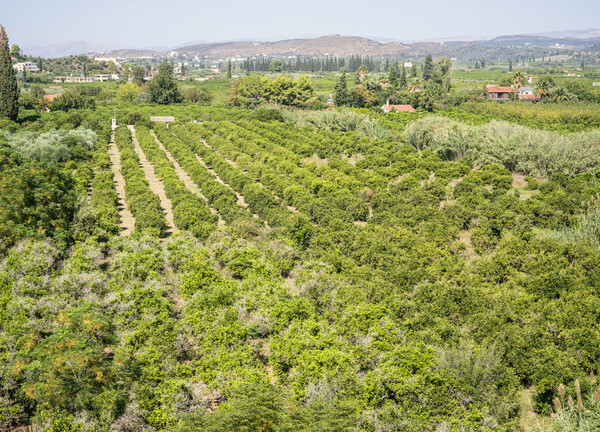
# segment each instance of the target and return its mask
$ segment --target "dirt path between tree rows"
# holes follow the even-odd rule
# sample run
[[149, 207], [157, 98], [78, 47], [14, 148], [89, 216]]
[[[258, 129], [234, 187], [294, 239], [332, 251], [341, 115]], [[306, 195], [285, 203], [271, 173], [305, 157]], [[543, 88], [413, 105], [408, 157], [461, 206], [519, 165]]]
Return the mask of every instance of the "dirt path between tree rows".
[[[168, 150], [164, 147], [163, 143], [159, 140], [154, 131], [150, 131], [151, 136], [152, 135], [160, 149], [165, 153], [170, 162], [174, 165], [175, 169], [178, 176], [184, 183], [187, 189], [204, 200], [212, 214], [219, 214], [213, 207], [209, 205], [208, 200], [202, 193], [199, 187], [195, 184], [187, 173], [178, 163]], [[218, 224], [221, 225], [225, 224], [224, 220], [218, 215], [219, 219]]]
[[171, 200], [166, 195], [162, 181], [154, 172], [154, 167], [148, 160], [138, 142], [134, 126], [128, 124], [128, 127], [132, 133], [133, 142], [134, 148], [140, 160], [141, 166], [149, 185], [150, 190], [158, 196], [160, 200], [162, 209], [165, 213], [167, 223], [169, 227], [168, 232], [172, 234], [176, 229], [174, 222]]
[[132, 233], [135, 227], [135, 219], [128, 207], [126, 199], [125, 186], [125, 181], [121, 171], [121, 164], [120, 153], [114, 141], [114, 130], [112, 130], [108, 151], [111, 163], [111, 168], [114, 175], [114, 179], [116, 190], [118, 197], [118, 210], [120, 218], [120, 222], [121, 228], [120, 235], [124, 237]]

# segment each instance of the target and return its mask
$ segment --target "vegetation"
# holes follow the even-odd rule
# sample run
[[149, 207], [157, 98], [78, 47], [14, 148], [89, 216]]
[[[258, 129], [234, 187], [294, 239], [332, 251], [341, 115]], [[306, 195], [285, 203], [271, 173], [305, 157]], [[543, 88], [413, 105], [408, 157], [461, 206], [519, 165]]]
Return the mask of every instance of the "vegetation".
[[159, 104], [169, 104], [181, 102], [182, 98], [176, 82], [174, 81], [173, 74], [173, 66], [167, 62], [162, 62], [159, 67], [158, 73], [154, 79], [149, 84], [150, 101]]
[[115, 141], [119, 149], [121, 156], [122, 173], [125, 179], [125, 189], [127, 197], [128, 206], [135, 217], [135, 225], [136, 231], [143, 233], [147, 233], [156, 236], [162, 236], [166, 234], [168, 228], [163, 210], [160, 203], [160, 199], [150, 189], [143, 171], [140, 167], [140, 160], [134, 148], [131, 133], [125, 126], [120, 126], [115, 133]]
[[596, 130], [567, 135], [554, 132], [539, 131], [494, 120], [479, 126], [473, 126], [439, 117], [428, 117], [411, 124], [406, 131], [406, 141], [420, 151], [427, 148], [437, 151], [445, 160], [454, 160], [458, 158], [470, 157], [477, 166], [496, 163], [501, 165], [513, 172], [546, 179], [558, 173], [570, 176], [589, 171], [600, 165], [598, 143], [600, 143], [600, 133]]
[[9, 41], [4, 27], [0, 25], [0, 118], [5, 117], [11, 120], [17, 120], [19, 109], [18, 98], [19, 100], [19, 91], [15, 74], [12, 64], [9, 46]]
[[236, 106], [256, 106], [262, 103], [267, 102], [277, 103], [290, 106], [301, 106], [308, 102], [314, 95], [314, 90], [310, 78], [304, 75], [299, 77], [295, 80], [285, 76], [281, 75], [272, 80], [258, 75], [252, 75], [247, 77], [236, 80], [231, 89], [229, 96], [229, 104]]
[[[543, 103], [485, 103], [476, 87], [505, 78], [509, 85], [523, 86], [525, 68], [513, 58], [514, 73], [506, 73], [508, 67], [480, 57], [476, 71], [459, 71], [447, 58], [430, 58], [420, 67], [353, 57], [349, 59], [262, 59], [220, 65], [231, 77], [196, 81], [197, 67], [185, 64], [185, 76], [175, 76], [172, 64], [161, 63], [159, 74], [146, 84], [146, 64], [126, 65], [135, 81], [63, 87], [60, 96], [42, 109], [43, 90], [24, 79], [18, 117], [0, 123], [0, 430], [125, 432], [130, 431], [462, 431], [595, 430], [598, 418], [597, 373], [600, 368], [599, 334], [600, 300], [600, 172], [597, 104], [576, 86], [555, 76]], [[418, 112], [384, 114], [379, 107], [387, 101], [418, 106]], [[120, 171], [109, 155], [112, 116], [118, 121], [113, 137], [120, 154]], [[120, 206], [125, 202], [136, 220], [133, 234], [125, 236], [126, 219]], [[322, 68], [323, 77], [291, 74], [296, 66]], [[252, 74], [232, 81], [240, 70], [267, 71], [273, 66], [272, 75]], [[174, 116], [171, 124], [150, 122], [149, 116]], [[563, 87], [573, 100], [560, 102], [555, 87]], [[95, 63], [75, 58], [88, 72]]]

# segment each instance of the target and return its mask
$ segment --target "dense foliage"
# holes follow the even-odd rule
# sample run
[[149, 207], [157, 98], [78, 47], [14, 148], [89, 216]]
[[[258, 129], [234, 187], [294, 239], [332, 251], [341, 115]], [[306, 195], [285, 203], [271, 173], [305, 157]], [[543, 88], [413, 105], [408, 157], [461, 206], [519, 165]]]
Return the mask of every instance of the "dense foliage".
[[234, 82], [229, 95], [229, 104], [236, 106], [255, 106], [265, 102], [269, 102], [292, 106], [300, 106], [308, 102], [314, 95], [314, 89], [309, 77], [305, 75], [300, 76], [295, 80], [289, 77], [282, 75], [277, 76], [274, 80], [258, 75], [251, 75], [244, 78], [240, 78]]
[[[0, 364], [0, 431], [28, 427], [43, 431], [390, 431], [519, 431], [528, 407], [519, 403], [525, 394], [545, 425], [553, 411], [557, 426], [570, 431], [597, 420], [598, 402], [589, 372], [599, 370], [600, 264], [600, 172], [597, 168], [598, 131], [563, 134], [497, 121], [480, 114], [449, 111], [442, 117], [417, 113], [376, 114], [362, 109], [320, 112], [264, 107], [254, 110], [185, 104], [137, 106], [123, 102], [115, 108], [99, 102], [95, 109], [31, 113], [30, 119], [6, 124], [6, 142], [0, 148]], [[119, 169], [109, 161], [110, 119], [114, 112], [120, 125], [114, 132], [127, 204], [135, 219], [134, 235], [124, 237], [115, 176]], [[148, 122], [149, 115], [172, 115], [181, 120], [167, 126]], [[168, 198], [167, 208], [143, 168], [151, 171]], [[48, 141], [51, 151], [29, 151]], [[175, 226], [171, 231], [165, 214], [171, 209]]]
[[37, 160], [43, 160], [55, 162], [61, 162], [69, 160], [83, 160], [87, 159], [97, 140], [97, 134], [91, 130], [81, 129], [69, 130], [71, 131], [62, 130], [43, 133], [29, 132], [24, 132], [13, 134], [9, 133], [5, 133], [5, 137], [9, 145], [20, 154], [26, 157]]
[[19, 110], [19, 90], [16, 77], [12, 64], [8, 38], [5, 29], [0, 24], [0, 118], [7, 118], [11, 120], [17, 119]]
[[511, 171], [540, 178], [548, 178], [555, 174], [564, 174], [570, 176], [589, 171], [600, 165], [600, 132], [596, 130], [572, 134], [561, 134], [556, 132], [540, 131], [504, 122], [494, 121], [478, 126], [474, 126], [440, 117], [428, 117], [412, 124], [407, 128], [405, 138], [407, 143], [412, 145], [418, 150], [429, 148], [439, 153], [444, 159], [451, 160], [459, 158], [470, 157], [477, 166], [493, 163], [502, 165]]

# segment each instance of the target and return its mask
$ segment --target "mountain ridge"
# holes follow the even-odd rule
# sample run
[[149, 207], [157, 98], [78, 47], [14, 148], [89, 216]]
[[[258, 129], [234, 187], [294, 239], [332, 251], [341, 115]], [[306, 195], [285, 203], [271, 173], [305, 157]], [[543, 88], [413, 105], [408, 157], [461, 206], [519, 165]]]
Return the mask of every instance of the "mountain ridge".
[[600, 29], [593, 28], [584, 30], [572, 30], [514, 35], [502, 35], [494, 37], [453, 37], [406, 42], [397, 41], [390, 38], [371, 38], [359, 36], [329, 35], [316, 37], [292, 38], [272, 41], [256, 40], [241, 40], [182, 44], [171, 47], [154, 46], [141, 49], [114, 45], [98, 42], [74, 41], [61, 41], [45, 46], [22, 46], [25, 54], [46, 57], [61, 57], [71, 55], [87, 54], [98, 57], [132, 57], [163, 56], [173, 52], [181, 55], [214, 58], [247, 57], [263, 56], [326, 55], [345, 57], [353, 55], [368, 56], [421, 55], [430, 53], [435, 55], [440, 54], [448, 55], [454, 53], [448, 47], [458, 47], [462, 45], [466, 47], [495, 47], [524, 45], [545, 48], [561, 47], [567, 49], [581, 49], [600, 43]]

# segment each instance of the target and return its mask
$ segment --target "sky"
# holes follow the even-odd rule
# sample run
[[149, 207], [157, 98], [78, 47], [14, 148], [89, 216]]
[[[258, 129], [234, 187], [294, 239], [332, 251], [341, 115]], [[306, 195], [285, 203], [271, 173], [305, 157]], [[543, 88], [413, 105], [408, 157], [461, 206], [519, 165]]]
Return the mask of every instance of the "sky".
[[407, 41], [471, 35], [490, 36], [572, 29], [581, 30], [600, 26], [600, 0], [455, 0], [381, 0], [377, 1], [337, 0], [306, 0], [290, 2], [283, 0], [197, 0], [103, 0], [99, 1], [73, 0], [30, 0], [23, 2], [12, 0], [0, 0], [0, 23], [6, 27], [11, 44], [44, 46], [60, 41], [87, 41], [108, 43], [120, 47], [142, 48], [155, 46], [170, 47], [203, 41], [270, 40], [338, 34]]

